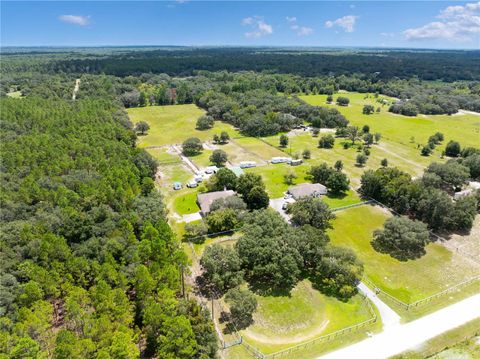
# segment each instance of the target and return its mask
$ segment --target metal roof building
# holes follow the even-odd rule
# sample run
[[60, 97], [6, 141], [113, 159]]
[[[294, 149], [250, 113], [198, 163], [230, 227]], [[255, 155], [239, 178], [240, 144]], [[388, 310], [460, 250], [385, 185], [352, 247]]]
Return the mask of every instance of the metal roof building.
[[324, 185], [316, 183], [315, 184], [307, 183], [303, 183], [288, 189], [288, 193], [292, 195], [294, 199], [298, 199], [304, 197], [312, 196], [313, 197], [320, 197], [318, 196], [323, 195], [327, 194], [327, 189]]
[[210, 207], [213, 202], [217, 199], [222, 198], [226, 198], [235, 195], [235, 192], [232, 190], [226, 190], [224, 191], [219, 191], [203, 193], [199, 193], [197, 196], [197, 202], [201, 210], [201, 212], [204, 216], [210, 212]]

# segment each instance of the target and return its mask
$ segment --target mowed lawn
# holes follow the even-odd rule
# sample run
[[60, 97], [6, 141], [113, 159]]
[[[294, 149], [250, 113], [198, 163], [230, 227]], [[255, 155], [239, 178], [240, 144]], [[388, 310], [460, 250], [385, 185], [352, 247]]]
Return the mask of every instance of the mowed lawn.
[[232, 126], [222, 122], [216, 121], [212, 129], [202, 131], [195, 129], [197, 119], [205, 113], [204, 111], [193, 104], [186, 105], [151, 106], [132, 108], [127, 109], [128, 115], [133, 123], [144, 121], [151, 125], [147, 135], [138, 137], [138, 147], [160, 146], [168, 144], [180, 144], [189, 137], [197, 137], [203, 141], [207, 140], [211, 140], [214, 134], [219, 134], [223, 131], [228, 132], [231, 137], [237, 136], [238, 132]]
[[303, 280], [293, 289], [290, 296], [257, 296], [258, 307], [254, 317], [254, 324], [241, 332], [245, 340], [265, 353], [271, 353], [361, 322], [367, 320], [371, 317], [367, 304], [358, 294], [347, 302], [343, 302], [331, 297], [326, 296], [313, 288], [308, 280]]
[[480, 266], [474, 264], [460, 255], [452, 252], [440, 244], [432, 243], [427, 246], [427, 253], [421, 258], [404, 262], [399, 261], [386, 254], [377, 253], [371, 245], [374, 230], [382, 228], [384, 221], [391, 216], [387, 211], [377, 206], [367, 205], [336, 212], [337, 217], [333, 222], [333, 228], [328, 233], [333, 244], [350, 248], [355, 251], [360, 260], [364, 263], [365, 273], [380, 289], [407, 303], [411, 303], [446, 289], [465, 280], [478, 275]]

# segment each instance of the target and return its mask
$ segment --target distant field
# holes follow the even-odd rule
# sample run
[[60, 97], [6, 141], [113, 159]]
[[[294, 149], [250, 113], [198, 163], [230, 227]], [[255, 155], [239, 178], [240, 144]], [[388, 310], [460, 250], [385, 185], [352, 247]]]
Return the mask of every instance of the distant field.
[[[410, 117], [389, 113], [387, 104], [382, 107], [371, 94], [369, 98], [365, 99], [366, 94], [356, 93], [342, 93], [341, 95], [350, 98], [350, 105], [346, 107], [326, 104], [326, 95], [318, 95], [300, 96], [301, 99], [313, 105], [331, 106], [337, 108], [349, 120], [352, 125], [362, 126], [368, 124], [374, 132], [380, 132], [388, 140], [409, 147], [414, 147], [409, 142], [412, 135], [415, 139], [415, 143], [424, 144], [427, 142], [429, 136], [438, 131], [444, 133], [445, 137], [444, 145], [450, 140], [456, 140], [465, 146], [478, 146], [480, 134], [480, 116], [467, 114], [450, 116], [446, 115], [419, 115], [415, 117]], [[371, 104], [377, 107], [381, 106], [381, 112], [378, 114], [366, 115], [362, 114], [362, 109], [364, 104]], [[334, 94], [334, 100], [339, 95]], [[379, 96], [389, 99], [387, 96]]]
[[227, 131], [231, 137], [236, 135], [237, 131], [230, 125], [217, 121], [212, 129], [201, 131], [195, 129], [197, 119], [204, 114], [203, 110], [192, 104], [187, 105], [153, 106], [130, 108], [127, 111], [132, 122], [135, 123], [141, 121], [146, 121], [150, 126], [147, 136], [139, 136], [138, 147], [160, 146], [168, 144], [180, 144], [189, 137], [199, 137], [202, 141], [211, 140], [215, 133], [220, 134], [221, 131]]
[[370, 206], [364, 206], [340, 211], [336, 213], [337, 218], [332, 223], [334, 228], [328, 231], [330, 237], [333, 244], [350, 248], [356, 252], [360, 260], [364, 263], [365, 273], [377, 286], [386, 292], [403, 301], [409, 303], [419, 300], [446, 289], [465, 280], [478, 275], [480, 267], [463, 258], [460, 254], [454, 253], [439, 244], [434, 243], [427, 245], [427, 254], [419, 259], [402, 262], [395, 259], [386, 254], [382, 254], [375, 251], [370, 244], [374, 230], [382, 227], [383, 223], [391, 215], [377, 206]]

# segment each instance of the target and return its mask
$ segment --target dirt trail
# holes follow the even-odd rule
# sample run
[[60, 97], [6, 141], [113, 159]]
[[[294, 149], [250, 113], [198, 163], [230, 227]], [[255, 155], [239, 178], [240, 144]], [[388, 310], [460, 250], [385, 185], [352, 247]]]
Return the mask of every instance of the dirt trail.
[[376, 147], [391, 155], [400, 159], [423, 171], [424, 167], [415, 162], [404, 157], [386, 148], [384, 143], [379, 143], [381, 144], [376, 145]]
[[78, 92], [79, 90], [79, 88], [81, 80], [79, 79], [80, 78], [76, 79], [75, 85], [72, 96], [72, 100], [75, 100]]

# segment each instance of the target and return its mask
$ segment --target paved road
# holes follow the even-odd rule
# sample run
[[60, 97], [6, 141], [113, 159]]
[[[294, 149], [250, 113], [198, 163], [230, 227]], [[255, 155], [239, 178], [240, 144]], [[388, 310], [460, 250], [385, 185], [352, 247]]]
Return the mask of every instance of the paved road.
[[288, 223], [290, 220], [290, 216], [287, 214], [285, 212], [282, 208], [283, 205], [285, 201], [286, 200], [282, 197], [283, 198], [270, 199], [269, 205], [281, 215]]
[[363, 283], [360, 283], [358, 286], [359, 290], [363, 293], [374, 303], [378, 310], [382, 321], [384, 330], [388, 330], [392, 327], [400, 325], [400, 316], [382, 301], [378, 297], [374, 292]]
[[321, 359], [342, 359], [357, 358], [380, 359], [387, 358], [413, 348], [445, 332], [455, 328], [479, 317], [480, 317], [480, 294], [475, 295], [411, 322], [390, 327], [381, 333], [373, 336], [360, 342], [334, 352], [322, 356]]

